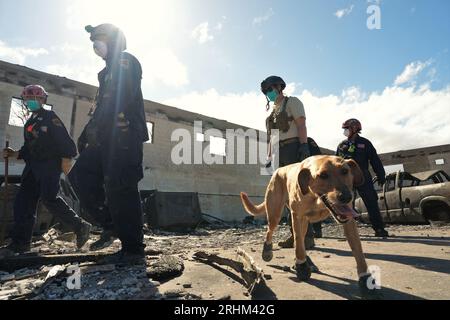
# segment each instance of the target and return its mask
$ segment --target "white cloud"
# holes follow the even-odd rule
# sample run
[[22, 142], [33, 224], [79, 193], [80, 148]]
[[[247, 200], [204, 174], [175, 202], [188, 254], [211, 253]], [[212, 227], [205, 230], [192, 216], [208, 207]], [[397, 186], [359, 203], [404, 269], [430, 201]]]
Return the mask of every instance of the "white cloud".
[[143, 79], [144, 85], [152, 85], [155, 83], [162, 82], [165, 86], [179, 87], [189, 83], [188, 70], [186, 66], [182, 63], [171, 49], [167, 48], [157, 48], [146, 52], [142, 52], [137, 56], [141, 61], [143, 68]]
[[404, 70], [396, 79], [394, 83], [396, 86], [408, 83], [410, 83], [427, 67], [431, 64], [431, 60], [429, 60], [425, 62], [417, 61], [413, 62], [407, 65]]
[[223, 27], [223, 23], [221, 22], [217, 23], [217, 24], [215, 28], [217, 31], [222, 31]]
[[46, 49], [40, 48], [15, 47], [8, 46], [6, 43], [0, 40], [0, 58], [7, 61], [19, 64], [24, 65], [29, 57], [37, 57], [43, 55], [47, 55], [50, 53]]
[[273, 9], [271, 7], [266, 13], [266, 14], [262, 16], [256, 17], [253, 20], [253, 25], [259, 25], [267, 21], [273, 16], [275, 15], [275, 13]]
[[[417, 89], [413, 87], [387, 87], [381, 92], [364, 93], [356, 87], [351, 87], [343, 91], [342, 95], [318, 96], [307, 90], [295, 95], [295, 84], [289, 84], [289, 90], [294, 96], [298, 96], [304, 104], [306, 110], [308, 131], [310, 136], [314, 137], [321, 146], [334, 150], [339, 142], [345, 138], [342, 133], [341, 125], [346, 119], [355, 117], [361, 120], [363, 125], [363, 135], [371, 140], [380, 153], [444, 144], [448, 144], [450, 135], [450, 114], [447, 109], [450, 104], [450, 86], [438, 91], [431, 90], [429, 86], [423, 86]], [[204, 92], [195, 92], [176, 98], [166, 100], [163, 103], [250, 127], [265, 130], [265, 118], [269, 115], [265, 111], [266, 99], [258, 92], [254, 91], [241, 94], [221, 94], [215, 89], [211, 89]]]
[[351, 5], [351, 6], [347, 8], [341, 9], [335, 12], [334, 15], [339, 19], [343, 18], [344, 16], [348, 15], [353, 11], [354, 5]]
[[205, 23], [202, 23], [196, 27], [194, 29], [191, 34], [191, 36], [201, 44], [203, 44], [214, 39], [214, 35], [213, 37], [209, 32], [209, 23], [207, 22], [203, 22]]
[[57, 75], [61, 77], [65, 77], [74, 80], [79, 81], [96, 86], [98, 86], [98, 79], [97, 74], [100, 70], [100, 68], [93, 66], [87, 66], [89, 65], [74, 67], [73, 65], [63, 64], [53, 64], [45, 67], [44, 71], [51, 74]]

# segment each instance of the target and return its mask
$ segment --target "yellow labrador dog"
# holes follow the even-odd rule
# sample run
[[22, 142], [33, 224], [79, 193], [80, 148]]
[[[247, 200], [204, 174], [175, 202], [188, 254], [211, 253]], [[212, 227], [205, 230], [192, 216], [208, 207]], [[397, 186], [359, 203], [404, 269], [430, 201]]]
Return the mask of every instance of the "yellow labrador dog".
[[273, 258], [272, 247], [272, 240], [273, 234], [279, 224], [283, 209], [286, 205], [292, 212], [292, 223], [295, 241], [296, 265], [297, 277], [304, 282], [311, 277], [311, 260], [307, 257], [304, 242], [309, 222], [314, 223], [325, 219], [331, 215], [339, 223], [344, 225], [345, 234], [357, 263], [357, 270], [360, 277], [360, 286], [365, 287], [369, 276], [356, 224], [354, 218], [358, 214], [352, 209], [353, 193], [353, 187], [363, 184], [364, 180], [363, 173], [355, 161], [347, 160], [334, 156], [313, 156], [302, 162], [278, 169], [273, 175], [266, 191], [265, 200], [262, 204], [254, 205], [250, 200], [246, 193], [241, 192], [241, 199], [244, 207], [249, 214], [256, 216], [267, 214], [268, 228], [262, 256], [265, 261], [269, 261]]

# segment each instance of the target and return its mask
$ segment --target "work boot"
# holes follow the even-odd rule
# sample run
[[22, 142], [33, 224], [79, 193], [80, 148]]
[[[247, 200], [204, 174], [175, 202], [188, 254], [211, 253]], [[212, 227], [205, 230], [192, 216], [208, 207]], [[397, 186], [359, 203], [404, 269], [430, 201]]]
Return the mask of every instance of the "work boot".
[[[320, 270], [318, 268], [313, 262], [310, 258], [311, 257], [307, 256], [307, 263], [310, 268], [310, 269], [312, 273], [320, 273]], [[293, 268], [295, 271], [297, 267], [297, 264], [295, 264]]]
[[126, 265], [131, 265], [144, 264], [146, 263], [145, 258], [145, 253], [144, 249], [136, 251], [126, 251], [122, 249], [118, 252], [114, 254], [108, 256], [100, 260], [99, 263], [105, 264]]
[[111, 245], [116, 238], [112, 230], [103, 230], [103, 231], [100, 236], [100, 239], [96, 241], [90, 245], [90, 251], [96, 251], [101, 250]]
[[0, 248], [0, 258], [5, 258], [13, 256], [19, 254], [23, 254], [30, 251], [31, 249], [31, 244], [20, 244], [13, 242], [8, 245], [2, 248]]
[[[294, 238], [292, 234], [288, 239], [285, 240], [278, 243], [279, 247], [284, 248], [294, 248]], [[315, 246], [315, 244], [314, 237], [305, 237], [305, 250], [310, 250], [314, 248]]]
[[311, 277], [311, 268], [308, 262], [304, 262], [303, 264], [296, 264], [296, 274], [298, 279], [302, 281], [306, 281], [310, 279]]
[[92, 228], [92, 225], [86, 222], [82, 222], [81, 226], [77, 232], [76, 231], [77, 243], [77, 248], [80, 249], [84, 246], [85, 243], [89, 240], [90, 232]]
[[375, 232], [375, 237], [378, 237], [385, 238], [389, 237], [389, 233], [383, 228], [381, 229], [376, 229]]
[[285, 240], [278, 243], [278, 246], [282, 248], [294, 248], [294, 238], [292, 234], [291, 233], [290, 237]]

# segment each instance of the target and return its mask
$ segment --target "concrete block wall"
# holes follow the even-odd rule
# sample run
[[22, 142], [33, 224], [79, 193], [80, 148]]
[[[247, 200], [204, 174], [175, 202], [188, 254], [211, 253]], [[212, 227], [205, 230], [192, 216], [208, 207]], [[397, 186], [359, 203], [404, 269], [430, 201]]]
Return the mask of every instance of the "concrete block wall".
[[[270, 177], [260, 175], [260, 165], [174, 165], [171, 160], [171, 149], [179, 142], [171, 142], [171, 136], [173, 131], [180, 128], [188, 130], [194, 139], [194, 121], [203, 121], [206, 128], [213, 128], [222, 130], [239, 128], [239, 126], [220, 120], [206, 117], [155, 103], [151, 101], [145, 101], [147, 120], [154, 123], [154, 130], [153, 143], [144, 145], [144, 162], [145, 176], [139, 187], [146, 190], [156, 189], [168, 192], [198, 192], [202, 212], [212, 215], [227, 221], [239, 221], [247, 216], [242, 207], [239, 196], [241, 190], [259, 197], [253, 198], [255, 202], [261, 202]], [[88, 120], [88, 114], [96, 91], [95, 87], [0, 61], [0, 108], [0, 140], [3, 144], [5, 139], [9, 139], [12, 147], [19, 148], [23, 143], [23, 128], [8, 125], [11, 100], [13, 96], [19, 96], [24, 85], [34, 83], [42, 84], [50, 94], [48, 103], [54, 106], [54, 110], [62, 120], [69, 131], [73, 132], [75, 142]], [[17, 162], [10, 163], [10, 172], [19, 174], [23, 168], [23, 163]], [[76, 111], [73, 115], [74, 99], [76, 99]], [[0, 163], [0, 172], [3, 173], [4, 164]], [[202, 147], [208, 146], [206, 141]]]

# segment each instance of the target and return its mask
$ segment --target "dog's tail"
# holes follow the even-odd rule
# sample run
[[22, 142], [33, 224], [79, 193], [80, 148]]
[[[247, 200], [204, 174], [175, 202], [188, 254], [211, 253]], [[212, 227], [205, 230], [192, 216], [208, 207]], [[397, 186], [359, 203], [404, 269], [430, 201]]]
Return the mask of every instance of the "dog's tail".
[[266, 209], [265, 202], [261, 203], [263, 204], [255, 205], [253, 204], [246, 193], [242, 192], [241, 191], [240, 195], [242, 203], [245, 209], [249, 214], [254, 216], [258, 216], [262, 215], [266, 213]]

